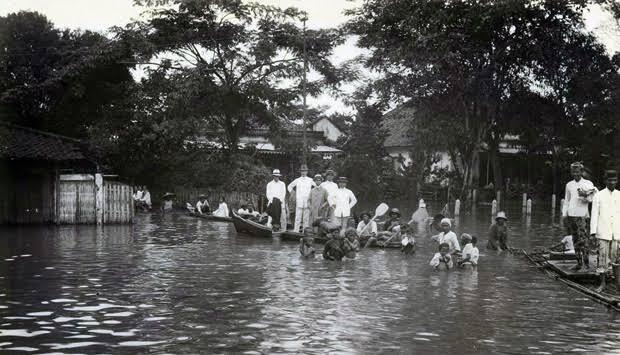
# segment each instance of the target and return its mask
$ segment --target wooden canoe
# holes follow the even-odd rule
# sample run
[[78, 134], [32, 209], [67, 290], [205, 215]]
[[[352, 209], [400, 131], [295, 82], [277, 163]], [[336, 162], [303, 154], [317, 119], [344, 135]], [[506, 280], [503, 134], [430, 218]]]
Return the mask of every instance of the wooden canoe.
[[[297, 242], [306, 235], [296, 232], [290, 231], [279, 232], [279, 236], [281, 240]], [[377, 248], [394, 249], [400, 249], [402, 246], [400, 242], [391, 242], [385, 246], [381, 246], [374, 244], [368, 247], [373, 249]], [[324, 244], [329, 239], [322, 237], [318, 237], [314, 234], [310, 234], [309, 236], [314, 237], [314, 242], [320, 244]]]
[[272, 229], [264, 225], [244, 218], [240, 216], [233, 212], [232, 220], [237, 233], [249, 236], [264, 238], [270, 238], [281, 234], [278, 232], [273, 233]]
[[234, 218], [228, 217], [223, 217], [215, 216], [207, 214], [200, 214], [192, 212], [190, 212], [189, 215], [194, 217], [199, 218], [205, 219], [210, 221], [225, 222], [232, 222]]

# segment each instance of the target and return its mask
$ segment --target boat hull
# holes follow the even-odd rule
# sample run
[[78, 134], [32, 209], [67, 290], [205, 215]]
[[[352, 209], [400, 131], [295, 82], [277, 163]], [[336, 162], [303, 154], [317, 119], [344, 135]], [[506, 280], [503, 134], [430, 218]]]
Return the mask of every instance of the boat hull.
[[210, 215], [199, 214], [191, 212], [188, 214], [193, 217], [205, 219], [210, 221], [225, 222], [231, 222], [234, 220], [230, 217], [222, 217]]
[[271, 228], [261, 224], [245, 219], [234, 213], [233, 214], [232, 220], [237, 233], [250, 236], [264, 238], [271, 238], [275, 235]]

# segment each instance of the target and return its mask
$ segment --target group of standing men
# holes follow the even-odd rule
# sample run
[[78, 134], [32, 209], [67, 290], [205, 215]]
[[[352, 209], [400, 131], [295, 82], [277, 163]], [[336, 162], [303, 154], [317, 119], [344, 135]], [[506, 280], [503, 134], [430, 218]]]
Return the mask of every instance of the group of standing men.
[[268, 225], [277, 231], [286, 230], [287, 222], [286, 193], [295, 193], [295, 219], [293, 228], [294, 232], [301, 232], [313, 226], [317, 220], [329, 220], [339, 224], [345, 230], [351, 215], [351, 210], [358, 201], [352, 191], [347, 188], [347, 177], [340, 177], [334, 182], [336, 174], [333, 170], [326, 170], [325, 175], [325, 181], [322, 174], [316, 174], [313, 179], [308, 176], [308, 168], [305, 164], [300, 167], [300, 176], [294, 180], [287, 186], [280, 179], [282, 175], [278, 169], [273, 170], [273, 180], [268, 183], [266, 189], [266, 195], [269, 204], [267, 210], [269, 217]]
[[[592, 182], [583, 177], [584, 166], [580, 163], [572, 163], [570, 172], [574, 179], [566, 184], [565, 193], [565, 201], [562, 212], [568, 231], [572, 236], [575, 253], [577, 257], [577, 264], [574, 269], [590, 268], [589, 261], [590, 250], [598, 248], [597, 271], [602, 274], [601, 281], [604, 286], [605, 273], [609, 270], [611, 263], [615, 262], [620, 255], [620, 191], [616, 190], [618, 179], [618, 173], [614, 170], [605, 171], [605, 188], [599, 191]], [[589, 210], [589, 203], [592, 203], [591, 214]]]

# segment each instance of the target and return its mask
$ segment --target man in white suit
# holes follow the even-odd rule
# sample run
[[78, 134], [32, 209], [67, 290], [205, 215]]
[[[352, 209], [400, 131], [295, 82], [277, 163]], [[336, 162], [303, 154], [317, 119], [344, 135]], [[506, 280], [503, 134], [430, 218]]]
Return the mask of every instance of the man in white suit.
[[616, 262], [619, 254], [620, 240], [620, 192], [615, 189], [618, 182], [618, 173], [614, 170], [610, 170], [605, 173], [605, 178], [606, 188], [598, 192], [594, 197], [592, 207], [592, 212], [590, 230], [591, 235], [596, 237], [599, 246], [598, 250], [599, 254], [597, 271], [601, 274], [601, 284], [600, 289], [602, 290], [605, 285], [605, 275], [609, 268], [611, 263]]

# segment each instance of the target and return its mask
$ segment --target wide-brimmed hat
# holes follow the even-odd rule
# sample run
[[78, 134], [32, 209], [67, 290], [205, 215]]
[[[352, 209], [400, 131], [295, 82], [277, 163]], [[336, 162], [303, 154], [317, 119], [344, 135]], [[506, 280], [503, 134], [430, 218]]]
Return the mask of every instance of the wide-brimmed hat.
[[164, 198], [169, 197], [174, 197], [175, 195], [175, 194], [170, 192], [166, 192], [163, 196]]
[[309, 170], [307, 165], [306, 164], [302, 164], [300, 168], [300, 171], [307, 171]]
[[389, 215], [395, 214], [399, 216], [400, 218], [401, 214], [398, 208], [392, 208], [389, 213]]
[[274, 169], [272, 173], [273, 176], [278, 176], [278, 177], [282, 176], [279, 169]]
[[339, 177], [337, 181], [340, 182], [346, 182], [344, 183], [348, 182], [348, 178], [343, 176], [342, 176], [340, 177]]
[[335, 171], [331, 169], [327, 169], [325, 172], [325, 174], [326, 176], [332, 174], [330, 175], [334, 176], [336, 175]]
[[372, 218], [372, 216], [370, 212], [363, 212], [360, 214], [360, 218], [364, 218], [362, 217], [367, 216], [370, 218]]
[[461, 236], [461, 239], [465, 239], [472, 240], [472, 236], [471, 235], [467, 233], [463, 233]]
[[452, 221], [448, 218], [443, 218], [440, 223], [440, 225], [442, 225], [446, 224], [451, 227], [452, 225]]
[[198, 197], [198, 199], [205, 199], [208, 197], [204, 194], [200, 194]]
[[582, 170], [584, 169], [584, 165], [580, 162], [575, 162], [570, 165], [571, 170], [572, 169], [582, 169]]
[[498, 211], [496, 218], [495, 218], [496, 220], [501, 219], [508, 220], [507, 216], [506, 216], [505, 212], [501, 211], [499, 213]]
[[612, 178], [617, 178], [618, 176], [618, 174], [616, 170], [609, 170], [605, 171], [605, 179]]
[[315, 174], [314, 179], [321, 178], [319, 179], [323, 179], [323, 176], [320, 174]]

